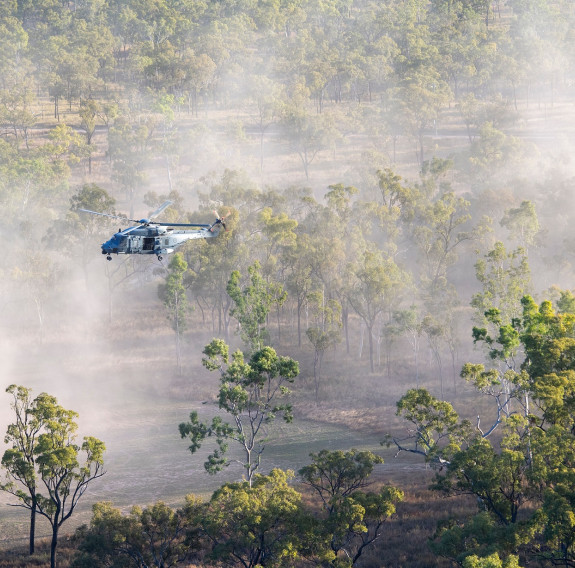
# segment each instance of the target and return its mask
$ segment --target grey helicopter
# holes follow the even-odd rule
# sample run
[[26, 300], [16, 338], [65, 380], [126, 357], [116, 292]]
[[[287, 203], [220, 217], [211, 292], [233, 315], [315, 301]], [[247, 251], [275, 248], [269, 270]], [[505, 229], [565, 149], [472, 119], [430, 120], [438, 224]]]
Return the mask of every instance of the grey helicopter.
[[[108, 261], [112, 260], [112, 254], [155, 254], [160, 262], [163, 258], [162, 255], [171, 253], [186, 241], [193, 239], [217, 237], [221, 229], [226, 227], [224, 221], [215, 211], [216, 219], [212, 224], [184, 223], [169, 223], [152, 220], [173, 203], [172, 201], [166, 201], [146, 218], [136, 220], [127, 218], [123, 216], [97, 212], [85, 209], [77, 209], [83, 212], [131, 222], [137, 225], [119, 231], [109, 240], [102, 244], [102, 254], [105, 254]], [[179, 227], [192, 227], [196, 230], [189, 230], [175, 229]]]

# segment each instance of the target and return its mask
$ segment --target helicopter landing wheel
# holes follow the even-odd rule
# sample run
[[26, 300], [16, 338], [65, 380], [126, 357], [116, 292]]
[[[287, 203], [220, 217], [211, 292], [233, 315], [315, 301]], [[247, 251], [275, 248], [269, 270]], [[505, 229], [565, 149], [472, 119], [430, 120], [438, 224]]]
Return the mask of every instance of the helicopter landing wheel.
[[113, 260], [111, 259], [113, 258], [109, 255], [105, 258], [109, 261]]
[[159, 256], [157, 257], [160, 262], [164, 259], [163, 258], [161, 255], [157, 255]]

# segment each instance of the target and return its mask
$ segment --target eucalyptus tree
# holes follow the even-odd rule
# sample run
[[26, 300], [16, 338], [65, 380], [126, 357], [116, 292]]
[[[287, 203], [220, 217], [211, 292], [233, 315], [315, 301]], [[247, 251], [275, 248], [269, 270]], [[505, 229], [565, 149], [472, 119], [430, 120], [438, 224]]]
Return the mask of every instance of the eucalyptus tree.
[[347, 298], [352, 308], [362, 320], [368, 333], [370, 366], [371, 371], [375, 372], [373, 335], [376, 323], [383, 314], [390, 311], [393, 305], [398, 303], [400, 295], [408, 281], [408, 275], [390, 258], [386, 258], [377, 250], [365, 250], [356, 261], [348, 264], [348, 270], [350, 277], [350, 286], [347, 292]]
[[[206, 324], [206, 317], [211, 320], [211, 326], [214, 332], [228, 336], [230, 321], [229, 310], [233, 302], [226, 290], [231, 272], [239, 266], [246, 266], [249, 262], [249, 250], [244, 239], [244, 225], [239, 223], [240, 216], [238, 210], [234, 208], [228, 208], [221, 211], [226, 217], [226, 231], [221, 231], [217, 239], [208, 239], [184, 244], [181, 250], [189, 267], [184, 279], [185, 287], [190, 290], [192, 301], [196, 303], [202, 314], [202, 321]], [[195, 215], [189, 217], [189, 221], [202, 223], [210, 213], [208, 209], [202, 209]]]
[[50, 160], [54, 166], [60, 177], [67, 181], [67, 179], [71, 172], [71, 166], [78, 164], [84, 158], [88, 156], [88, 149], [80, 133], [76, 132], [71, 126], [64, 124], [59, 124], [50, 130], [48, 135], [49, 141], [43, 145], [40, 151], [40, 155]]
[[527, 254], [529, 246], [534, 245], [538, 236], [540, 235], [541, 229], [534, 203], [525, 199], [518, 207], [507, 209], [504, 216], [500, 222], [502, 226], [508, 229], [512, 238], [519, 241], [519, 244]]
[[417, 305], [412, 305], [407, 309], [393, 311], [393, 320], [398, 329], [399, 333], [406, 335], [413, 353], [414, 361], [416, 387], [419, 388], [419, 362], [420, 340], [423, 333], [423, 323]]
[[[572, 477], [567, 474], [575, 455], [572, 412], [573, 368], [572, 357], [575, 316], [571, 313], [556, 313], [548, 300], [538, 304], [526, 295], [521, 301], [523, 313], [506, 324], [496, 308], [489, 314], [496, 328], [495, 335], [479, 329], [474, 329], [474, 339], [488, 344], [492, 360], [505, 359], [510, 363], [506, 369], [469, 363], [464, 366], [461, 375], [480, 392], [492, 397], [497, 403], [497, 414], [485, 428], [478, 419], [474, 426], [458, 417], [454, 410], [422, 391], [410, 391], [398, 404], [398, 411], [412, 423], [412, 450], [434, 458], [441, 466], [436, 472], [433, 488], [445, 494], [472, 495], [478, 499], [478, 514], [473, 518], [439, 530], [432, 545], [435, 552], [461, 562], [469, 554], [485, 555], [497, 552], [505, 556], [512, 552], [545, 559], [554, 564], [571, 566], [575, 560], [575, 550], [569, 522], [575, 503], [568, 496], [573, 489]], [[522, 354], [516, 366], [512, 366], [512, 358]], [[512, 389], [502, 388], [507, 380]], [[480, 537], [469, 540], [472, 534]], [[497, 429], [501, 435], [492, 435]]]
[[237, 443], [243, 453], [243, 466], [248, 484], [252, 486], [255, 475], [260, 466], [263, 453], [267, 444], [267, 428], [279, 415], [287, 423], [291, 422], [293, 417], [291, 404], [285, 400], [291, 393], [287, 385], [294, 383], [299, 373], [299, 365], [294, 359], [277, 355], [274, 349], [266, 346], [252, 353], [247, 362], [240, 350], [235, 351], [230, 358], [228, 345], [220, 339], [215, 339], [204, 348], [202, 363], [209, 371], [220, 371], [220, 388], [218, 394], [219, 408], [232, 419], [232, 423], [224, 421], [221, 416], [215, 416], [210, 423], [201, 422], [196, 411], [191, 412], [189, 422], [179, 424], [181, 438], [189, 438], [191, 442], [189, 448], [193, 455], [207, 438], [215, 436], [217, 447], [204, 464], [207, 473], [214, 474], [231, 464], [225, 455], [230, 441]]
[[240, 271], [233, 271], [228, 282], [226, 290], [235, 304], [230, 310], [230, 315], [238, 320], [239, 328], [239, 334], [250, 352], [263, 348], [269, 342], [269, 334], [264, 325], [274, 303], [279, 306], [285, 302], [287, 295], [281, 284], [273, 281], [266, 281], [261, 273], [261, 266], [258, 261], [248, 267], [248, 283], [242, 283]]
[[431, 3], [427, 21], [432, 31], [433, 43], [438, 47], [438, 56], [446, 77], [451, 83], [455, 100], [459, 99], [461, 90], [473, 91], [481, 86], [490, 77], [485, 67], [489, 59], [496, 56], [494, 44], [489, 41], [491, 38], [485, 26], [483, 9], [479, 9], [479, 2], [454, 2], [439, 0]]
[[184, 51], [181, 59], [179, 72], [180, 78], [178, 89], [185, 97], [187, 101], [187, 110], [197, 118], [199, 110], [200, 96], [208, 93], [211, 86], [214, 81], [217, 67], [215, 63], [207, 53], [196, 53], [193, 49], [189, 48]]
[[350, 25], [350, 35], [357, 39], [357, 53], [356, 58], [365, 78], [367, 86], [367, 100], [370, 104], [375, 99], [375, 95], [382, 95], [387, 85], [392, 82], [394, 67], [394, 61], [400, 52], [398, 45], [389, 33], [390, 27], [386, 21], [390, 10], [389, 6], [374, 3], [365, 6], [363, 10], [357, 12]]
[[480, 116], [481, 102], [476, 98], [474, 93], [470, 92], [459, 98], [457, 103], [457, 107], [465, 125], [469, 143], [472, 143], [475, 136], [475, 132], [478, 126]]
[[422, 196], [417, 188], [412, 187], [390, 168], [377, 170], [377, 202], [380, 206], [376, 213], [379, 218], [380, 227], [383, 232], [384, 246], [388, 253], [393, 255], [397, 254], [397, 246], [400, 241], [409, 235], [411, 231], [405, 231], [405, 227], [409, 226], [415, 216], [419, 202]]
[[134, 208], [137, 189], [145, 185], [147, 178], [145, 167], [149, 160], [150, 152], [150, 144], [149, 139], [151, 135], [150, 124], [143, 123], [133, 124], [124, 116], [120, 116], [109, 130], [108, 141], [109, 147], [108, 152], [112, 167], [112, 177], [126, 192], [127, 199], [130, 204], [130, 218], [134, 217]]
[[[306, 52], [307, 63], [304, 73], [307, 88], [309, 89], [310, 95], [315, 101], [316, 112], [320, 114], [324, 111], [324, 103], [328, 86], [337, 83], [336, 78], [338, 73], [339, 55], [337, 50], [322, 35], [314, 39], [309, 30], [306, 35], [308, 40]], [[333, 97], [336, 102], [341, 102], [341, 92], [334, 93]]]
[[563, 47], [569, 43], [569, 17], [559, 9], [548, 2], [522, 2], [512, 1], [510, 5], [513, 11], [514, 19], [507, 33], [508, 44], [504, 46], [505, 52], [510, 58], [515, 60], [521, 75], [521, 82], [517, 85], [524, 88], [522, 99], [528, 107], [535, 98], [540, 105], [542, 101], [553, 106], [558, 83], [557, 75], [567, 62], [569, 50]]
[[281, 110], [281, 101], [283, 98], [283, 85], [264, 75], [255, 75], [249, 78], [249, 95], [255, 104], [255, 118], [259, 134], [260, 158], [260, 171], [263, 172], [264, 168], [264, 146], [265, 134], [271, 126], [279, 121]]
[[269, 207], [265, 207], [258, 215], [258, 221], [261, 227], [261, 231], [266, 240], [262, 244], [264, 249], [262, 261], [265, 269], [269, 270], [278, 263], [280, 257], [295, 246], [297, 238], [296, 230], [298, 223], [295, 219], [291, 219], [286, 213], [280, 212], [274, 215], [274, 211]]
[[[50, 549], [50, 567], [56, 568], [58, 539], [60, 528], [71, 516], [90, 483], [104, 475], [103, 465], [104, 443], [93, 437], [85, 437], [81, 446], [75, 443], [77, 436], [77, 413], [59, 406], [55, 397], [43, 394], [31, 402], [28, 388], [11, 386], [11, 392], [16, 393], [14, 408], [17, 414], [17, 423], [8, 428], [7, 441], [13, 445], [3, 454], [2, 463], [10, 477], [7, 483], [1, 485], [0, 489], [14, 495], [19, 501], [18, 506], [30, 510], [31, 516], [40, 515], [47, 519], [52, 529]], [[20, 489], [21, 484], [26, 490]]]
[[425, 147], [424, 136], [431, 127], [437, 129], [441, 111], [449, 102], [451, 98], [451, 91], [440, 71], [437, 46], [430, 41], [429, 34], [429, 29], [425, 24], [413, 28], [405, 35], [402, 46], [402, 54], [396, 58], [397, 90], [396, 96], [398, 100], [405, 127], [410, 135], [415, 139], [417, 144], [416, 153], [418, 164], [423, 166]]
[[292, 565], [301, 558], [306, 525], [310, 523], [303, 509], [301, 494], [288, 483], [294, 472], [273, 469], [268, 475], [256, 474], [250, 484], [246, 481], [226, 484], [216, 491], [205, 506], [200, 522], [201, 532], [207, 539], [211, 559], [232, 566], [241, 566], [245, 568], [255, 568], [259, 566], [283, 566]]
[[[244, 230], [252, 237], [257, 231], [250, 226], [256, 223], [258, 214], [266, 207], [270, 207], [274, 211], [280, 210], [282, 205], [285, 201], [285, 197], [273, 190], [262, 190], [248, 175], [244, 170], [235, 170], [226, 168], [220, 176], [208, 175], [201, 179], [202, 183], [209, 185], [209, 192], [199, 191], [198, 195], [202, 207], [207, 210], [222, 207], [232, 207], [237, 210], [242, 222], [242, 227], [236, 228]], [[244, 229], [244, 223], [251, 224]]]
[[[341, 321], [346, 341], [346, 347], [348, 354], [350, 349], [349, 332], [349, 316], [351, 309], [348, 295], [351, 285], [351, 272], [346, 268], [363, 252], [372, 218], [371, 211], [366, 213], [362, 207], [364, 203], [358, 200], [359, 190], [354, 186], [346, 186], [340, 182], [327, 187], [329, 191], [324, 196], [326, 205], [314, 204], [304, 222], [310, 237], [310, 254], [306, 257], [312, 268], [312, 273], [316, 282], [315, 289], [324, 289], [324, 296], [329, 300], [336, 300], [341, 309]], [[362, 230], [356, 230], [361, 226]]]
[[309, 179], [310, 167], [320, 152], [329, 148], [332, 143], [338, 136], [337, 129], [328, 115], [323, 114], [310, 116], [306, 110], [307, 88], [300, 83], [288, 94], [289, 98], [284, 106], [280, 124], [287, 139], [292, 149], [300, 158], [306, 179]]
[[99, 245], [112, 230], [115, 222], [106, 217], [86, 214], [79, 210], [84, 209], [114, 215], [116, 201], [105, 189], [94, 183], [84, 183], [70, 198], [70, 206], [64, 218], [57, 221], [48, 229], [43, 239], [47, 246], [59, 252], [66, 250], [69, 255], [74, 256], [79, 252], [80, 260], [84, 273], [87, 288], [90, 284], [87, 267], [94, 256], [94, 252], [98, 250]]
[[[248, 61], [249, 48], [253, 44], [255, 31], [250, 18], [246, 18], [244, 13], [238, 13], [236, 9], [233, 15], [223, 18], [208, 18], [205, 24], [195, 29], [193, 34], [189, 38], [189, 43], [194, 52], [209, 57], [211, 67], [215, 65], [211, 79], [207, 86], [209, 95], [213, 100], [230, 101], [234, 93], [231, 87], [244, 80], [242, 75], [245, 71], [239, 64], [243, 61]], [[222, 7], [216, 4], [207, 6], [208, 11]]]
[[25, 29], [21, 20], [5, 6], [5, 9], [0, 17], [0, 42], [1, 46], [0, 53], [0, 68], [2, 77], [1, 82], [3, 89], [7, 89], [16, 78], [24, 79], [24, 74], [29, 74], [31, 70], [31, 63], [27, 54], [29, 42], [29, 36]]
[[280, 310], [287, 298], [287, 293], [284, 289], [286, 282], [284, 259], [290, 256], [291, 251], [296, 248], [297, 235], [296, 231], [298, 223], [295, 219], [290, 218], [286, 212], [275, 214], [270, 207], [265, 207], [258, 215], [257, 221], [261, 228], [262, 239], [258, 245], [261, 250], [262, 272], [270, 284], [271, 289], [277, 300], [275, 304], [278, 330], [278, 346], [281, 342]]
[[487, 121], [480, 125], [478, 135], [473, 141], [470, 147], [469, 158], [471, 184], [482, 186], [501, 174], [503, 168], [508, 168], [513, 164], [520, 162], [530, 149], [530, 145], [516, 137], [506, 134], [494, 125], [492, 121]]
[[168, 272], [165, 283], [159, 287], [159, 294], [163, 302], [166, 309], [167, 317], [171, 324], [176, 336], [176, 358], [178, 373], [181, 373], [182, 368], [181, 363], [181, 337], [187, 326], [187, 319], [189, 307], [186, 291], [184, 284], [184, 275], [187, 270], [188, 266], [181, 253], [173, 254], [168, 267]]
[[396, 403], [396, 415], [401, 417], [409, 423], [406, 435], [396, 436], [388, 435], [383, 443], [389, 446], [393, 444], [397, 450], [396, 456], [403, 452], [413, 453], [422, 456], [426, 462], [433, 463], [440, 466], [446, 459], [441, 456], [450, 447], [459, 447], [471, 434], [471, 423], [461, 420], [451, 403], [435, 398], [424, 388], [408, 389], [406, 394]]
[[322, 450], [316, 454], [310, 454], [312, 463], [300, 469], [299, 474], [303, 483], [309, 486], [319, 499], [323, 513], [315, 528], [318, 542], [323, 542], [330, 554], [322, 553], [328, 566], [359, 566], [363, 552], [381, 537], [384, 524], [395, 512], [395, 503], [403, 501], [403, 492], [392, 486], [385, 485], [377, 492], [361, 491], [370, 485], [369, 478], [376, 465], [383, 463], [382, 458], [368, 451], [360, 451], [353, 449], [347, 452]]
[[112, 39], [110, 35], [105, 33], [105, 28], [99, 28], [99, 33], [94, 33], [84, 21], [74, 20], [65, 25], [61, 31], [40, 39], [34, 38], [37, 43], [34, 47], [35, 58], [39, 63], [43, 83], [47, 84], [51, 98], [54, 100], [54, 116], [59, 122], [60, 118], [60, 99], [65, 98], [68, 102], [68, 107], [71, 112], [73, 101], [88, 96], [102, 84], [102, 80], [99, 76], [102, 63], [106, 62], [110, 65], [112, 58]]
[[531, 273], [525, 251], [521, 248], [508, 252], [502, 242], [498, 241], [484, 256], [475, 263], [476, 277], [482, 287], [482, 291], [473, 295], [471, 305], [476, 310], [479, 322], [485, 322], [485, 313], [496, 307], [499, 311], [501, 324], [509, 324], [512, 319], [520, 316], [520, 300], [529, 290], [531, 279]]
[[[7, 426], [4, 442], [12, 447], [6, 450], [2, 458], [2, 466], [6, 472], [6, 483], [0, 484], [0, 490], [20, 495], [28, 501], [30, 513], [29, 546], [29, 553], [33, 555], [35, 548], [35, 535], [37, 504], [37, 490], [38, 480], [35, 465], [35, 451], [38, 437], [42, 430], [45, 421], [49, 419], [54, 401], [53, 397], [44, 393], [32, 399], [31, 389], [13, 384], [9, 386], [5, 391], [13, 397], [11, 406], [15, 416], [15, 422]], [[18, 484], [23, 489], [17, 489]]]
[[314, 284], [313, 269], [311, 262], [307, 258], [311, 253], [313, 239], [306, 232], [299, 232], [296, 242], [296, 246], [288, 251], [283, 260], [286, 273], [286, 290], [288, 293], [288, 297], [296, 302], [297, 333], [298, 341], [298, 347], [301, 347], [302, 328], [301, 321], [303, 308], [306, 304], [306, 299]]
[[472, 217], [468, 212], [470, 203], [463, 198], [456, 196], [453, 192], [448, 191], [422, 205], [418, 212], [419, 223], [413, 232], [413, 237], [422, 255], [422, 274], [421, 278], [425, 285], [427, 295], [431, 298], [448, 285], [448, 268], [456, 262], [458, 257], [457, 252], [465, 242], [474, 239], [484, 230], [482, 226], [471, 228], [468, 224]]
[[324, 354], [329, 349], [336, 346], [341, 340], [341, 329], [343, 325], [341, 317], [341, 306], [337, 300], [333, 299], [326, 299], [323, 291], [320, 290], [309, 293], [306, 299], [311, 309], [314, 320], [312, 324], [306, 331], [306, 335], [314, 349], [314, 377], [315, 395], [316, 405], [319, 400], [319, 390], [321, 379], [321, 371]]
[[0, 141], [0, 200], [6, 209], [14, 216], [17, 212], [21, 215], [25, 211], [32, 211], [48, 204], [52, 206], [56, 197], [61, 195], [66, 190], [70, 172], [70, 165], [78, 163], [84, 154], [82, 138], [67, 125], [59, 125], [49, 131], [46, 142], [28, 151], [19, 150], [8, 142]]
[[174, 183], [172, 180], [173, 176], [172, 172], [179, 161], [179, 148], [181, 147], [178, 130], [175, 118], [176, 109], [181, 102], [172, 94], [168, 94], [163, 91], [154, 97], [151, 107], [156, 114], [157, 120], [157, 128], [160, 132], [156, 142], [157, 152], [163, 155], [166, 168], [167, 182], [169, 191], [173, 191]]
[[33, 107], [36, 102], [36, 98], [34, 93], [35, 87], [34, 83], [28, 78], [23, 77], [9, 82], [4, 88], [0, 89], [0, 117], [3, 124], [13, 132], [16, 147], [20, 147], [20, 140], [23, 139], [26, 149], [30, 151], [29, 138], [30, 130], [37, 123], [37, 118], [33, 112]]
[[81, 125], [85, 133], [89, 154], [88, 157], [88, 170], [91, 175], [92, 171], [92, 141], [96, 130], [97, 120], [100, 110], [99, 104], [94, 99], [81, 100], [79, 113]]

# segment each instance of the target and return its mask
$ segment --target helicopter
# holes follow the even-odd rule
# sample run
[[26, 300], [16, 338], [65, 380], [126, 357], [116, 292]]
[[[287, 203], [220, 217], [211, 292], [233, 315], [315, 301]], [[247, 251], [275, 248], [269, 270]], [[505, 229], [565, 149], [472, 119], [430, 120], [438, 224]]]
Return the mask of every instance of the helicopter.
[[[119, 231], [109, 240], [102, 244], [102, 254], [105, 254], [108, 261], [112, 260], [112, 254], [155, 254], [160, 262], [163, 258], [162, 255], [170, 253], [185, 242], [192, 239], [217, 237], [221, 228], [226, 228], [224, 221], [215, 211], [216, 219], [212, 224], [182, 223], [169, 223], [152, 220], [173, 203], [172, 201], [166, 201], [146, 218], [136, 220], [127, 218], [123, 216], [97, 212], [85, 209], [77, 209], [83, 212], [131, 222], [137, 225]], [[194, 227], [196, 230], [186, 230], [174, 229], [178, 227]]]

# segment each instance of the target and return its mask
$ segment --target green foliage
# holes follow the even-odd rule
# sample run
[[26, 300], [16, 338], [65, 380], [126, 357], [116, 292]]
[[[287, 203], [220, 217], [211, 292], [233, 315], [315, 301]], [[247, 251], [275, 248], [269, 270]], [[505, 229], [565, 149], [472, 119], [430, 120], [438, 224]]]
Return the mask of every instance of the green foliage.
[[133, 507], [129, 515], [124, 514], [107, 502], [100, 502], [93, 505], [90, 526], [83, 526], [77, 529], [74, 538], [78, 543], [78, 552], [72, 563], [72, 568], [104, 567], [125, 568], [130, 567], [153, 566], [160, 568], [172, 566], [186, 558], [191, 550], [198, 547], [195, 524], [201, 505], [190, 496], [184, 509], [174, 510], [161, 501], [145, 508]]
[[190, 413], [190, 422], [179, 424], [179, 430], [182, 438], [188, 437], [191, 442], [189, 449], [193, 454], [198, 450], [205, 439], [213, 436], [218, 447], [208, 458], [204, 465], [207, 473], [215, 474], [230, 464], [225, 456], [228, 447], [228, 441], [234, 441], [243, 449], [244, 457], [243, 465], [248, 482], [252, 483], [253, 477], [261, 462], [261, 457], [266, 445], [266, 426], [271, 424], [279, 414], [287, 424], [293, 420], [292, 405], [284, 401], [291, 393], [286, 385], [294, 382], [299, 373], [299, 364], [291, 358], [278, 356], [273, 348], [265, 347], [253, 353], [247, 363], [244, 359], [244, 354], [237, 349], [229, 360], [229, 347], [221, 340], [215, 339], [202, 351], [206, 357], [202, 360], [203, 365], [211, 371], [219, 370], [221, 375], [218, 397], [219, 408], [233, 419], [233, 424], [226, 422], [219, 416], [214, 417], [210, 424], [201, 422], [196, 412]]
[[37, 485], [39, 481], [35, 466], [35, 455], [37, 441], [46, 421], [50, 419], [55, 402], [54, 398], [44, 393], [33, 399], [31, 395], [31, 389], [22, 386], [10, 385], [5, 391], [14, 397], [11, 405], [16, 421], [7, 427], [4, 443], [11, 446], [4, 452], [1, 463], [6, 472], [6, 482], [0, 485], [0, 490], [15, 494], [31, 510], [31, 518], [29, 538], [29, 549], [31, 555], [34, 551], [35, 543], [35, 526], [37, 506]]
[[491, 119], [480, 125], [479, 132], [479, 136], [471, 143], [469, 162], [474, 178], [486, 182], [492, 178], [494, 171], [498, 171], [504, 164], [509, 165], [520, 162], [527, 152], [527, 145], [521, 140], [513, 136], [507, 135], [501, 130], [495, 126], [491, 116]]
[[396, 404], [397, 408], [396, 415], [402, 417], [410, 423], [409, 435], [405, 438], [388, 437], [387, 444], [394, 443], [399, 452], [406, 451], [423, 455], [427, 461], [445, 461], [446, 457], [460, 449], [462, 444], [470, 434], [470, 426], [468, 422], [460, 420], [459, 416], [450, 403], [436, 399], [425, 389], [410, 389]]
[[528, 201], [523, 201], [518, 208], [512, 208], [507, 210], [504, 217], [501, 221], [501, 225], [509, 230], [513, 238], [519, 241], [521, 246], [527, 250], [528, 246], [533, 245], [537, 236], [540, 231], [540, 227], [534, 203]]
[[367, 249], [360, 258], [348, 266], [351, 284], [346, 292], [346, 297], [354, 311], [358, 314], [367, 327], [370, 347], [370, 366], [372, 373], [375, 369], [374, 360], [373, 332], [375, 323], [385, 310], [389, 310], [409, 281], [408, 275], [396, 264], [392, 258], [385, 258], [378, 250], [372, 251]]
[[[81, 446], [76, 445], [77, 413], [58, 406], [56, 398], [43, 393], [32, 401], [29, 389], [12, 385], [7, 390], [14, 398], [13, 409], [16, 415], [16, 423], [9, 426], [5, 440], [13, 445], [3, 454], [2, 465], [8, 476], [8, 482], [0, 485], [0, 489], [14, 495], [18, 500], [20, 506], [31, 511], [31, 551], [33, 546], [35, 514], [40, 514], [48, 520], [52, 528], [51, 551], [51, 567], [55, 568], [59, 529], [66, 520], [70, 518], [78, 503], [92, 481], [104, 475], [103, 465], [104, 443], [93, 437], [85, 437]], [[81, 452], [85, 457], [80, 460]]]
[[184, 276], [188, 268], [188, 266], [181, 253], [175, 253], [171, 259], [168, 268], [168, 272], [165, 285], [160, 285], [159, 290], [159, 294], [164, 304], [168, 318], [176, 335], [176, 352], [178, 372], [181, 372], [181, 337], [187, 327], [187, 317], [190, 309], [184, 284]]
[[557, 309], [559, 313], [564, 313], [575, 314], [575, 295], [569, 290], [560, 290], [560, 297], [557, 302]]
[[375, 465], [383, 463], [383, 459], [369, 451], [358, 451], [354, 449], [348, 452], [323, 450], [316, 454], [310, 454], [313, 463], [299, 470], [299, 474], [305, 483], [311, 486], [319, 495], [326, 509], [330, 510], [333, 506], [333, 500], [348, 496], [355, 491], [368, 485], [367, 479], [371, 474]]
[[303, 483], [310, 486], [320, 499], [324, 510], [324, 517], [319, 520], [311, 532], [315, 535], [312, 540], [316, 542], [316, 555], [322, 557], [332, 566], [355, 566], [366, 548], [380, 537], [383, 525], [388, 518], [395, 513], [395, 503], [403, 499], [403, 492], [393, 486], [384, 486], [377, 492], [364, 492], [359, 490], [369, 485], [368, 479], [376, 465], [383, 463], [383, 459], [369, 451], [358, 451], [354, 449], [347, 452], [322, 450], [317, 454], [310, 454], [313, 463], [298, 470]]
[[44, 239], [49, 245], [59, 251], [65, 248], [69, 254], [81, 245], [82, 259], [85, 264], [93, 254], [93, 249], [98, 241], [104, 239], [114, 226], [116, 222], [106, 217], [88, 214], [78, 210], [83, 209], [115, 215], [116, 213], [114, 208], [116, 201], [106, 190], [94, 183], [85, 183], [70, 197], [70, 208], [63, 223], [61, 219], [49, 229]]
[[184, 275], [188, 267], [186, 262], [180, 253], [176, 253], [171, 257], [168, 269], [168, 273], [165, 286], [161, 290], [165, 307], [166, 307], [168, 318], [177, 334], [181, 334], [186, 328], [187, 323], [186, 318], [189, 308], [185, 289], [183, 285], [183, 281]]
[[439, 556], [450, 558], [458, 562], [464, 561], [469, 557], [473, 557], [472, 552], [484, 556], [498, 554], [495, 550], [501, 546], [502, 536], [505, 531], [489, 513], [483, 511], [464, 521], [458, 521], [451, 519], [440, 522], [432, 539], [429, 543], [431, 550]]
[[[436, 450], [443, 466], [436, 473], [432, 488], [446, 494], [473, 495], [477, 500], [480, 513], [468, 521], [441, 527], [432, 546], [437, 553], [460, 561], [471, 554], [485, 556], [497, 553], [507, 555], [518, 550], [570, 566], [575, 559], [572, 531], [574, 478], [571, 472], [575, 461], [574, 413], [573, 400], [575, 369], [574, 344], [575, 316], [570, 313], [556, 313], [548, 300], [538, 305], [529, 295], [521, 299], [522, 315], [505, 324], [499, 310], [494, 308], [486, 312], [487, 318], [499, 334], [495, 340], [484, 330], [473, 328], [476, 341], [485, 341], [491, 348], [491, 357], [508, 361], [508, 369], [503, 373], [498, 369], [486, 369], [484, 365], [467, 363], [460, 374], [479, 391], [493, 398], [497, 405], [497, 417], [487, 432], [480, 429], [479, 417], [475, 431], [468, 425], [462, 430], [468, 434], [457, 445]], [[453, 413], [430, 412], [440, 404], [427, 395], [420, 407], [415, 404], [415, 394], [411, 391], [398, 404], [398, 409], [415, 427], [418, 436], [423, 433], [423, 442], [428, 446], [429, 430], [436, 435], [464, 425]], [[511, 363], [521, 347], [524, 357], [518, 370]], [[498, 428], [498, 437], [490, 436]], [[475, 559], [468, 565], [479, 565]]]
[[267, 566], [292, 566], [299, 557], [301, 537], [308, 522], [304, 517], [301, 504], [301, 495], [287, 483], [294, 473], [273, 469], [267, 476], [256, 474], [251, 482], [227, 483], [215, 492], [206, 506], [201, 522], [202, 533], [208, 538], [212, 559], [231, 565], [241, 565], [246, 567]]
[[518, 556], [510, 555], [503, 561], [499, 558], [499, 554], [495, 553], [487, 557], [480, 558], [475, 555], [472, 555], [466, 558], [463, 562], [463, 568], [520, 568]]
[[495, 308], [499, 310], [498, 314], [500, 318], [498, 322], [509, 324], [513, 318], [518, 318], [521, 312], [520, 300], [527, 293], [530, 283], [530, 269], [524, 249], [520, 248], [508, 253], [502, 242], [498, 241], [486, 255], [475, 264], [476, 276], [482, 286], [483, 290], [472, 297], [471, 306], [477, 310], [480, 321], [484, 322], [488, 321], [484, 314]]
[[230, 314], [237, 319], [240, 325], [240, 336], [250, 350], [259, 350], [267, 343], [268, 335], [264, 325], [273, 304], [281, 305], [285, 300], [287, 296], [280, 285], [268, 282], [261, 276], [261, 265], [257, 261], [248, 268], [249, 284], [241, 286], [241, 275], [239, 271], [233, 271], [228, 282], [226, 290], [234, 302], [234, 307], [230, 309]]
[[315, 352], [314, 361], [314, 373], [315, 395], [316, 403], [318, 402], [321, 373], [321, 367], [324, 353], [328, 349], [337, 345], [341, 340], [341, 331], [342, 325], [341, 313], [342, 311], [340, 303], [336, 300], [332, 299], [326, 301], [323, 292], [316, 291], [307, 295], [308, 306], [310, 306], [315, 320], [315, 324], [306, 330], [306, 335], [313, 347]]

